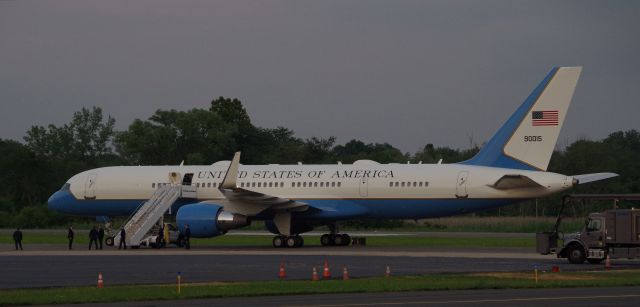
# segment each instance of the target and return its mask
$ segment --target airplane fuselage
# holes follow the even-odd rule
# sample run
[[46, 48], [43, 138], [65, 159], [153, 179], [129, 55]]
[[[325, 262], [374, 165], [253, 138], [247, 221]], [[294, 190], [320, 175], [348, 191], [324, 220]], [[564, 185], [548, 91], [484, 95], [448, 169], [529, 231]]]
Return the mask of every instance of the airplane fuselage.
[[[380, 164], [370, 161], [358, 161], [353, 164], [321, 165], [240, 165], [237, 182], [238, 187], [268, 195], [275, 195], [325, 209], [317, 217], [312, 214], [308, 218], [322, 219], [363, 217], [415, 219], [453, 215], [506, 205], [519, 201], [546, 196], [572, 187], [571, 177], [554, 173], [457, 164]], [[192, 199], [180, 199], [171, 210], [176, 210], [184, 204], [206, 201], [211, 203], [224, 202], [225, 197], [218, 188], [225, 177], [229, 162], [222, 161], [209, 166], [126, 166], [101, 168], [85, 171], [74, 176], [67, 182], [68, 187], [55, 193], [49, 201], [51, 208], [70, 214], [92, 216], [127, 216], [134, 212], [138, 206], [149, 198], [159, 186], [170, 183], [169, 173], [193, 174], [191, 185], [196, 187], [196, 197]], [[523, 174], [543, 186], [515, 189], [498, 189], [491, 186], [504, 175]], [[331, 216], [331, 211], [340, 212], [340, 216]], [[65, 204], [57, 208], [56, 203]], [[344, 210], [353, 212], [348, 214]]]

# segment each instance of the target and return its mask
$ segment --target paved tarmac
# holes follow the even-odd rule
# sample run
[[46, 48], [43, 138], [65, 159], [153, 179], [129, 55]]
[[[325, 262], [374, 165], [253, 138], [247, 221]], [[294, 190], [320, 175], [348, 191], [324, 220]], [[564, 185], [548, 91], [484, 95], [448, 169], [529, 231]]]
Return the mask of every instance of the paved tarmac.
[[215, 299], [204, 299], [172, 301], [125, 302], [105, 304], [86, 304], [93, 307], [136, 306], [267, 306], [316, 307], [357, 306], [514, 306], [518, 307], [551, 305], [567, 307], [577, 306], [640, 306], [640, 293], [638, 287], [621, 287], [617, 288], [603, 288], [529, 289], [434, 291], [414, 292], [368, 293], [281, 296]]
[[[179, 271], [185, 282], [276, 280], [280, 263], [285, 263], [288, 279], [310, 279], [313, 266], [321, 270], [324, 260], [328, 261], [334, 276], [340, 276], [343, 266], [347, 267], [352, 277], [382, 276], [387, 265], [394, 275], [413, 275], [430, 273], [515, 271], [532, 271], [536, 264], [540, 270], [550, 270], [552, 266], [558, 266], [563, 270], [602, 270], [604, 266], [591, 264], [573, 265], [564, 260], [535, 254], [532, 249], [512, 248], [477, 248], [387, 247], [311, 247], [296, 249], [275, 249], [271, 247], [202, 247], [189, 250], [170, 248], [160, 250], [144, 249], [121, 251], [110, 248], [100, 251], [47, 249], [32, 245], [28, 251], [12, 251], [3, 246], [0, 253], [0, 289], [92, 285], [96, 284], [98, 272], [103, 273], [105, 285], [122, 284], [154, 284], [173, 283]], [[614, 261], [617, 268], [640, 269], [640, 261]]]

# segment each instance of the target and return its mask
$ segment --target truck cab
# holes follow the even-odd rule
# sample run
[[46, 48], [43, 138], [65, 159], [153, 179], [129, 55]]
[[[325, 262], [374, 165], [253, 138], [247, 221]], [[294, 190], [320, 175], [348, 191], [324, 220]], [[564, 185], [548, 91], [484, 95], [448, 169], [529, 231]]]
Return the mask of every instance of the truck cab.
[[582, 263], [586, 260], [591, 263], [599, 263], [604, 260], [606, 255], [605, 250], [605, 236], [606, 230], [605, 221], [606, 223], [605, 215], [601, 213], [590, 213], [582, 230], [576, 233], [565, 235], [563, 239], [563, 246], [557, 257], [566, 257], [572, 263]]

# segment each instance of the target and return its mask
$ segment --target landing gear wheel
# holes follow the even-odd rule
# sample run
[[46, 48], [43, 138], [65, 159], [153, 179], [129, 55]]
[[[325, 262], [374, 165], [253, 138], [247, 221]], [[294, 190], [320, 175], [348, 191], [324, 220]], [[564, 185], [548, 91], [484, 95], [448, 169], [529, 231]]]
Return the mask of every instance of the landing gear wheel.
[[343, 246], [344, 245], [344, 241], [342, 235], [338, 234], [332, 236], [333, 245], [339, 246]]
[[291, 237], [287, 237], [285, 241], [286, 245], [286, 247], [290, 248], [297, 247], [298, 240], [296, 238], [298, 237], [294, 236], [289, 236]]
[[105, 244], [108, 246], [113, 246], [114, 244], [114, 238], [112, 237], [107, 237], [105, 240]]
[[300, 236], [295, 236], [296, 244], [295, 248], [296, 247], [302, 247], [304, 245], [304, 241], [302, 237]]
[[343, 246], [349, 246], [351, 243], [351, 237], [347, 234], [343, 234], [342, 233], [341, 238], [342, 236]]
[[584, 262], [586, 258], [585, 252], [583, 248], [578, 245], [574, 245], [576, 246], [571, 247], [568, 252], [567, 257], [569, 261], [570, 262], [574, 264], [580, 264]]
[[333, 240], [332, 240], [330, 235], [328, 234], [323, 234], [320, 239], [320, 241], [322, 246], [326, 246], [333, 245]]
[[277, 248], [286, 246], [285, 245], [285, 240], [283, 236], [275, 236], [273, 239], [273, 246]]

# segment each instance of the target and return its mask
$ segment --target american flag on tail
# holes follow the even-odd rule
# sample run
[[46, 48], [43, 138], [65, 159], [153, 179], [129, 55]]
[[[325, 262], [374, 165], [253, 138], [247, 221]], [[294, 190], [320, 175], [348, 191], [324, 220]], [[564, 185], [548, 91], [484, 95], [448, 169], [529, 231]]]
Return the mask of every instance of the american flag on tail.
[[532, 111], [532, 126], [558, 126], [559, 112], [556, 110], [549, 110], [545, 111]]

